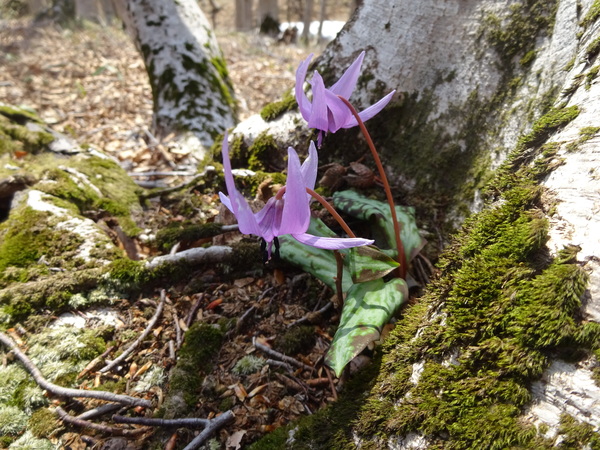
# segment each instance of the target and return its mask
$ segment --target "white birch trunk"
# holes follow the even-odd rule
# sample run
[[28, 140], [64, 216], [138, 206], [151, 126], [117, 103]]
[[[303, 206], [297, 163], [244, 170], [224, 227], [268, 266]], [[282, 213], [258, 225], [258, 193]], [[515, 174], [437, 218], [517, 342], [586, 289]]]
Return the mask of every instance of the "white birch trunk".
[[154, 102], [153, 127], [157, 136], [162, 137], [174, 132], [191, 131], [197, 138], [205, 148], [211, 145], [215, 136], [235, 123], [233, 90], [228, 77], [224, 60], [210, 25], [195, 0], [160, 0], [156, 1], [142, 0], [121, 1], [117, 3], [120, 16], [133, 36], [143, 56], [150, 79]]

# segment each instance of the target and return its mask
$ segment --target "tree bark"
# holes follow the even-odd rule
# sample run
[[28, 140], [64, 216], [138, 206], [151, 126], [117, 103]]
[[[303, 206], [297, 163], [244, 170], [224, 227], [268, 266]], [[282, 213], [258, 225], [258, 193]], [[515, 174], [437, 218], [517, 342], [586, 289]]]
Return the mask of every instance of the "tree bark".
[[241, 31], [247, 31], [253, 28], [254, 25], [253, 20], [253, 0], [236, 0], [235, 7], [235, 16], [236, 30]]
[[313, 14], [314, 4], [314, 0], [305, 0], [305, 7], [303, 13], [303, 30], [301, 35], [301, 39], [303, 43], [308, 43], [310, 36], [310, 25], [312, 20]]
[[157, 1], [135, 0], [118, 2], [119, 13], [141, 52], [149, 75], [153, 93], [154, 107], [153, 129], [159, 138], [174, 133], [189, 131], [195, 135], [203, 146], [210, 147], [215, 137], [235, 122], [235, 100], [223, 57], [208, 21], [194, 0], [181, 0], [176, 2], [168, 0]]
[[279, 21], [279, 11], [278, 2], [275, 0], [259, 0], [258, 5], [257, 11], [257, 15], [258, 23], [262, 24], [266, 17], [269, 16], [275, 21]]

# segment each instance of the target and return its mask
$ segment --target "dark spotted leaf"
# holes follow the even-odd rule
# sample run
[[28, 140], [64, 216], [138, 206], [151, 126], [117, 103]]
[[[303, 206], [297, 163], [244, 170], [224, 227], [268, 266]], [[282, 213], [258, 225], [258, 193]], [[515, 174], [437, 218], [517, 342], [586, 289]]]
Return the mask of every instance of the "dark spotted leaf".
[[[315, 248], [307, 245], [302, 244], [289, 235], [279, 236], [280, 246], [280, 255], [282, 259], [301, 268], [303, 270], [319, 279], [334, 291], [335, 289], [335, 278], [337, 275], [337, 264], [333, 251]], [[336, 234], [331, 230], [319, 219], [312, 218], [307, 232], [316, 236], [329, 237], [336, 237]], [[352, 277], [345, 263], [343, 271], [342, 284], [342, 291], [345, 292], [352, 286]]]
[[[384, 237], [385, 242], [379, 244], [380, 248], [385, 248], [394, 249], [392, 257], [397, 257], [397, 253], [392, 219], [390, 210], [387, 203], [368, 198], [353, 190], [337, 191], [333, 196], [333, 201], [335, 206], [347, 214], [359, 219], [367, 221], [372, 221], [381, 231]], [[400, 235], [407, 257], [409, 261], [416, 256], [425, 244], [425, 240], [421, 236], [417, 227], [414, 215], [414, 208], [402, 206], [395, 206], [396, 212], [401, 229]]]
[[381, 251], [376, 246], [363, 246], [350, 249], [349, 256], [345, 259], [348, 263], [353, 282], [358, 283], [375, 280], [383, 277], [398, 267], [399, 263], [389, 256]]
[[326, 357], [326, 362], [335, 372], [338, 377], [346, 365], [364, 349], [370, 343], [378, 339], [384, 326], [396, 311], [408, 298], [408, 288], [406, 282], [401, 279], [394, 279], [385, 283], [381, 278], [376, 280], [355, 284], [349, 289], [343, 308], [340, 324]]

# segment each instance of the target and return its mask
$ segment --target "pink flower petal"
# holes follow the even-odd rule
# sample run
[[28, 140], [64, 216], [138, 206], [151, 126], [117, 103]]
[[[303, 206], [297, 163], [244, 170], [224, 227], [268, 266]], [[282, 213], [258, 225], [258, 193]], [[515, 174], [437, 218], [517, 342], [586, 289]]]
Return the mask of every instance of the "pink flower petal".
[[339, 238], [319, 237], [305, 233], [300, 234], [291, 234], [294, 238], [303, 244], [318, 248], [330, 250], [338, 250], [373, 244], [374, 241], [360, 238]]
[[357, 81], [359, 76], [362, 63], [364, 59], [365, 53], [363, 50], [361, 53], [335, 84], [329, 88], [332, 93], [343, 97], [349, 99], [356, 86]]
[[326, 131], [328, 128], [329, 123], [327, 109], [325, 87], [322, 78], [319, 73], [315, 71], [311, 81], [313, 94], [313, 98], [310, 116], [308, 120], [308, 127]]
[[[368, 120], [373, 117], [383, 109], [390, 101], [396, 90], [394, 90], [388, 94], [377, 102], [359, 113], [359, 116], [363, 122]], [[358, 125], [356, 118], [352, 115], [343, 127], [344, 128], [350, 128]]]
[[311, 61], [313, 54], [310, 54], [307, 59], [302, 62], [299, 66], [296, 72], [295, 96], [301, 113], [304, 119], [308, 121], [310, 117], [311, 108], [311, 104], [306, 95], [304, 91], [303, 87], [306, 77], [307, 71]]
[[329, 114], [329, 132], [335, 132], [344, 126], [353, 116], [347, 105], [337, 96], [328, 90], [325, 91], [326, 96], [327, 106]]
[[224, 171], [226, 185], [229, 196], [229, 205], [225, 204], [234, 214], [237, 218], [240, 232], [244, 234], [252, 234], [259, 235], [260, 231], [255, 217], [249, 205], [243, 196], [236, 189], [232, 172], [228, 146], [228, 135], [226, 131], [223, 140], [222, 151]]
[[301, 167], [302, 178], [303, 178], [305, 187], [307, 187], [314, 190], [317, 175], [318, 165], [318, 156], [317, 151], [315, 145], [313, 141], [311, 141], [309, 147], [309, 156], [306, 158]]
[[282, 217], [279, 229], [275, 230], [275, 235], [288, 234], [303, 233], [308, 229], [310, 218], [310, 211], [309, 202], [306, 193], [306, 189], [299, 159], [297, 154], [293, 148], [289, 146], [288, 151], [288, 163], [286, 187]]

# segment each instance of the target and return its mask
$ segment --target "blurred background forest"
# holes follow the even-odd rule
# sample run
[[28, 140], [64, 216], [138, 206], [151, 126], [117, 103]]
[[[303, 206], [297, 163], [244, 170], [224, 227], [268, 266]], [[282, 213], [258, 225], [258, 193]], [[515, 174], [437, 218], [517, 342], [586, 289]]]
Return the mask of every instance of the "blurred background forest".
[[[149, 151], [156, 143], [152, 138], [150, 130], [152, 119], [152, 92], [143, 60], [116, 14], [116, 3], [108, 0], [1, 0], [0, 6], [0, 98], [3, 102], [33, 109], [54, 129], [71, 137], [81, 144], [95, 146], [117, 158], [129, 172], [171, 170], [177, 167], [178, 154]], [[356, 7], [354, 0], [275, 0], [203, 0], [198, 4], [212, 24], [225, 59], [236, 97], [238, 120], [244, 120], [267, 104], [280, 98], [284, 92], [293, 87], [296, 64], [310, 53], [319, 53], [349, 18]], [[311, 34], [303, 36], [303, 23], [311, 23]]]

